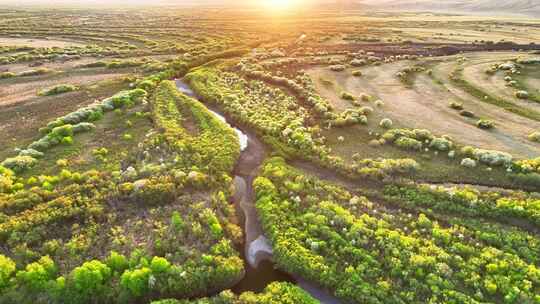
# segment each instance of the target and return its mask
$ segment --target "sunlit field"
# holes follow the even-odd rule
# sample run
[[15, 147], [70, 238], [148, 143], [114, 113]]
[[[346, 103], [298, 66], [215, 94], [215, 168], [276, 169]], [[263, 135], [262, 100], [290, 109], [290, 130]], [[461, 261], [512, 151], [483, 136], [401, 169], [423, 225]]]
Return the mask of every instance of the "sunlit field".
[[125, 303], [182, 304], [328, 303], [391, 304], [449, 303], [540, 304], [540, 18], [540, 6], [529, 1], [438, 2], [265, 0], [248, 2], [126, 1], [45, 3], [8, 1], [0, 4], [0, 303], [64, 304]]

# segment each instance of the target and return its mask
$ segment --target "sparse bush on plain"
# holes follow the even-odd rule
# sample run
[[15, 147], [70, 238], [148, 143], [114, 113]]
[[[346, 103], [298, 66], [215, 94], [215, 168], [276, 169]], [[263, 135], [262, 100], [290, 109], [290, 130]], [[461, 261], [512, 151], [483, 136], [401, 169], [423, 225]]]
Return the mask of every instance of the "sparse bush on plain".
[[341, 93], [341, 97], [342, 99], [351, 101], [355, 100], [355, 99], [354, 95], [350, 94], [352, 93], [346, 92], [345, 91]]
[[495, 123], [493, 121], [485, 119], [479, 119], [476, 124], [478, 128], [485, 129], [492, 129], [495, 127]]
[[465, 110], [463, 110], [459, 112], [460, 115], [466, 117], [470, 118], [474, 118], [475, 116], [475, 114], [471, 111]]
[[463, 110], [464, 108], [462, 103], [458, 103], [458, 102], [453, 101], [449, 103], [450, 108], [457, 110]]
[[472, 153], [475, 159], [487, 165], [492, 166], [507, 166], [511, 164], [513, 159], [512, 155], [508, 153], [499, 151], [491, 150], [479, 149], [475, 149]]
[[385, 118], [381, 120], [379, 124], [382, 128], [388, 129], [392, 128], [393, 124], [392, 120], [387, 118]]
[[449, 140], [447, 138], [441, 137], [436, 137], [431, 141], [429, 147], [439, 151], [444, 152], [448, 151], [453, 147], [453, 143]]
[[332, 65], [328, 68], [331, 68], [329, 69], [336, 72], [340, 72], [345, 70], [346, 68], [346, 66], [344, 65], [338, 64], [336, 65]]
[[16, 74], [11, 72], [3, 72], [1, 73], [0, 74], [0, 79], [6, 79], [16, 77]]
[[539, 142], [540, 144], [540, 132], [534, 132], [530, 134], [529, 133], [528, 138], [529, 140], [535, 142]]
[[400, 137], [394, 142], [397, 147], [408, 150], [414, 150], [418, 151], [422, 149], [422, 142], [419, 141], [415, 139], [407, 137]]
[[50, 88], [44, 89], [38, 92], [39, 97], [40, 96], [49, 96], [61, 94], [75, 91], [79, 89], [78, 87], [73, 85], [67, 84], [60, 84]]
[[21, 72], [16, 76], [25, 77], [36, 76], [48, 74], [54, 72], [53, 70], [45, 68], [41, 68], [37, 69], [34, 69]]
[[470, 158], [463, 158], [461, 162], [461, 166], [469, 168], [475, 168], [477, 165], [476, 161]]
[[515, 92], [515, 96], [520, 99], [528, 99], [530, 95], [529, 94], [527, 91], [521, 90]]
[[18, 173], [18, 172], [22, 172], [27, 170], [31, 168], [37, 163], [36, 159], [30, 156], [16, 156], [14, 157], [5, 159], [0, 165], [11, 170]]

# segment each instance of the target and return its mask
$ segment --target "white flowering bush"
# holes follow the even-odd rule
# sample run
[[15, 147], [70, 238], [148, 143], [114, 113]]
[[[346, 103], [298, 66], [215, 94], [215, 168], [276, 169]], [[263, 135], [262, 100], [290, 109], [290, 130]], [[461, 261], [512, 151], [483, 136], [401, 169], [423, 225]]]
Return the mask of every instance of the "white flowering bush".
[[477, 162], [473, 159], [469, 158], [463, 158], [461, 162], [461, 166], [469, 168], [475, 168], [477, 166]]
[[449, 140], [447, 138], [441, 137], [436, 137], [435, 139], [434, 137], [430, 143], [429, 147], [439, 151], [448, 151], [453, 147], [453, 143]]
[[345, 65], [337, 64], [336, 65], [332, 65], [328, 68], [330, 68], [330, 70], [337, 72], [343, 71], [347, 68], [346, 67]]
[[357, 67], [362, 66], [367, 64], [367, 62], [365, 60], [361, 59], [353, 59], [350, 63], [351, 66]]
[[353, 169], [361, 176], [369, 178], [380, 179], [395, 175], [411, 175], [417, 172], [420, 167], [418, 163], [415, 160], [407, 158], [403, 159], [385, 159], [381, 158], [375, 159], [362, 159], [357, 153], [353, 156], [354, 162]]
[[34, 158], [30, 156], [14, 156], [16, 157], [8, 158], [3, 161], [0, 165], [15, 172], [22, 172], [33, 167], [37, 162], [38, 161]]
[[419, 141], [415, 139], [407, 137], [401, 137], [394, 142], [397, 147], [408, 150], [417, 150], [417, 151], [422, 149], [422, 143]]
[[21, 150], [18, 155], [21, 156], [29, 156], [35, 158], [40, 158], [44, 156], [44, 153], [41, 152], [33, 149], [24, 149], [26, 150]]
[[73, 133], [75, 134], [84, 132], [88, 132], [94, 130], [96, 127], [93, 123], [83, 122], [73, 126]]
[[508, 153], [494, 150], [475, 149], [473, 153], [474, 158], [480, 162], [490, 166], [507, 166], [511, 164], [513, 159], [512, 155]]
[[381, 120], [379, 124], [382, 128], [389, 129], [393, 126], [393, 124], [392, 120], [388, 118], [385, 118]]
[[515, 96], [520, 99], [528, 99], [529, 97], [529, 93], [527, 91], [521, 90], [515, 92]]
[[383, 134], [382, 138], [389, 142], [393, 142], [402, 137], [406, 137], [414, 139], [425, 142], [430, 142], [434, 137], [430, 131], [425, 129], [392, 129]]

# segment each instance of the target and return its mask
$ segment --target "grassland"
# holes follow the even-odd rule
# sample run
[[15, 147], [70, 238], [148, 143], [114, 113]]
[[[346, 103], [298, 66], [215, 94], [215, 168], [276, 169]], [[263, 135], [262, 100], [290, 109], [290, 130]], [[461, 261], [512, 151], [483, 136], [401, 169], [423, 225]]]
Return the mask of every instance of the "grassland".
[[95, 10], [6, 9], [0, 11], [0, 303], [376, 303], [540, 303], [540, 138], [540, 116], [538, 20], [530, 18], [349, 11], [314, 9], [299, 13], [281, 14], [229, 8], [220, 11], [204, 7]]

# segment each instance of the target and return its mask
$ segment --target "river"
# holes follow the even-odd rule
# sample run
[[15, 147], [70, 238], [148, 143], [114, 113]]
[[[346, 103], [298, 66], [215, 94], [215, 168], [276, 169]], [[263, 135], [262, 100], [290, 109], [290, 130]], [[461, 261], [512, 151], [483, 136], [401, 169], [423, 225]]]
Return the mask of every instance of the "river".
[[[284, 281], [291, 282], [296, 284], [324, 304], [340, 304], [341, 301], [316, 285], [306, 281], [301, 278], [276, 269], [272, 259], [272, 246], [264, 234], [255, 206], [255, 194], [253, 188], [253, 181], [256, 177], [257, 171], [267, 156], [267, 151], [265, 146], [252, 131], [245, 127], [237, 124], [225, 114], [215, 107], [201, 101], [214, 115], [235, 130], [238, 135], [241, 149], [241, 153], [234, 170], [235, 193], [233, 199], [245, 236], [243, 248], [238, 248], [245, 263], [246, 272], [243, 279], [232, 288], [233, 292], [240, 293], [247, 291], [260, 292], [269, 284], [276, 281]], [[176, 84], [179, 91], [194, 98], [199, 99], [191, 89], [183, 80], [177, 79]]]

